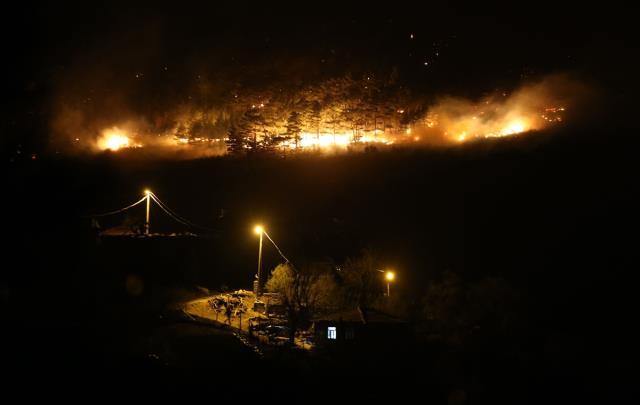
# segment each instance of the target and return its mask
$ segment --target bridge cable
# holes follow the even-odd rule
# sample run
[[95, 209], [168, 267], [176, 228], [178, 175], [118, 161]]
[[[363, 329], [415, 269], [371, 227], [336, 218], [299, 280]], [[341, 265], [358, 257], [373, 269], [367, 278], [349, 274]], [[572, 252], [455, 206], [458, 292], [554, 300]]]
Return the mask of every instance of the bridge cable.
[[157, 203], [159, 207], [175, 220], [189, 227], [197, 228], [208, 231], [213, 232], [216, 230], [195, 224], [181, 216], [171, 209], [156, 196], [152, 193], [150, 193], [151, 198]]
[[140, 200], [126, 207], [116, 210], [100, 214], [96, 214], [90, 216], [92, 217], [101, 217], [105, 216], [114, 215], [125, 211], [143, 202], [147, 197], [145, 196]]

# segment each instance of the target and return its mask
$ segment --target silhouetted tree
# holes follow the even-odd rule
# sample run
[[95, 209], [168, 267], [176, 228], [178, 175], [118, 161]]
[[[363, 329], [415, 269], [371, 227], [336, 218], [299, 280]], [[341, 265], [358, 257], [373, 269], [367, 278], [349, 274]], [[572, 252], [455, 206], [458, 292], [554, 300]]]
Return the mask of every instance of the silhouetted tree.
[[475, 329], [480, 329], [484, 334], [494, 335], [508, 332], [515, 323], [519, 309], [519, 295], [506, 281], [500, 278], [489, 277], [473, 283], [466, 283], [455, 273], [447, 270], [439, 280], [431, 282], [424, 295], [423, 306], [423, 319], [429, 322], [431, 331], [439, 333], [445, 337], [460, 340], [470, 333]]
[[300, 134], [301, 130], [301, 125], [300, 114], [294, 110], [289, 116], [287, 120], [286, 129], [286, 134], [289, 139], [293, 139], [296, 149], [298, 149], [301, 138]]
[[179, 123], [176, 129], [175, 133], [175, 137], [179, 139], [190, 139], [191, 135], [189, 129], [185, 123]]
[[295, 333], [300, 326], [308, 322], [319, 313], [334, 307], [336, 291], [335, 281], [331, 273], [331, 267], [321, 263], [313, 263], [297, 269], [289, 264], [279, 264], [272, 272], [270, 277], [265, 286], [267, 291], [279, 294], [287, 310], [290, 332], [290, 344], [294, 342]]
[[214, 124], [210, 121], [205, 118], [206, 117], [201, 117], [193, 122], [190, 133], [191, 139], [200, 138], [209, 139], [213, 139], [214, 129]]
[[259, 112], [259, 109], [253, 106], [246, 110], [240, 122], [239, 131], [242, 137], [247, 140], [247, 146], [254, 151], [259, 149], [258, 131], [262, 130], [263, 125], [262, 118]]
[[228, 131], [226, 143], [228, 152], [231, 154], [237, 155], [241, 154], [245, 152], [245, 147], [247, 144], [247, 140], [244, 134], [241, 132], [237, 126], [232, 124]]
[[342, 291], [343, 305], [349, 307], [373, 307], [378, 303], [384, 292], [383, 287], [383, 273], [380, 272], [381, 267], [376, 257], [368, 250], [363, 250], [361, 255], [357, 257], [347, 259], [341, 269], [340, 273], [342, 280]]
[[492, 277], [487, 277], [469, 286], [466, 295], [469, 306], [469, 313], [468, 317], [473, 327], [479, 327], [486, 332], [495, 334], [509, 332], [516, 322], [520, 308], [520, 297], [517, 291], [502, 278]]
[[430, 283], [424, 296], [424, 306], [423, 313], [425, 318], [438, 326], [439, 329], [449, 329], [466, 324], [466, 320], [465, 305], [466, 307], [464, 286], [460, 277], [456, 274], [450, 271], [445, 271], [441, 279]]
[[307, 119], [307, 123], [310, 130], [309, 132], [315, 133], [318, 140], [320, 137], [321, 115], [321, 104], [316, 100], [311, 102], [309, 108]]

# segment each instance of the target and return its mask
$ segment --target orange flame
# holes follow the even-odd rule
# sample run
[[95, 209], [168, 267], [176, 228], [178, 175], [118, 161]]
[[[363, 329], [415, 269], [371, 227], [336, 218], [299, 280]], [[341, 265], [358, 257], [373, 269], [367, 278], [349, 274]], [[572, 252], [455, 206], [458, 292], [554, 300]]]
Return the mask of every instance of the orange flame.
[[123, 130], [117, 127], [114, 127], [103, 130], [101, 137], [97, 141], [97, 145], [100, 150], [104, 150], [117, 151], [124, 148], [141, 147], [141, 144], [134, 144], [128, 134]]

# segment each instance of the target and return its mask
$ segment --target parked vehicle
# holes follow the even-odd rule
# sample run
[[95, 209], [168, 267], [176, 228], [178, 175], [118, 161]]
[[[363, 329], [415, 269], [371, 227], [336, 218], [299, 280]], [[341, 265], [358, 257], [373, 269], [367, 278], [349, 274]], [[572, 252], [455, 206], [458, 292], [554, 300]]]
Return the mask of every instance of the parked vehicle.
[[277, 325], [270, 325], [266, 327], [267, 334], [273, 337], [289, 337], [290, 331], [289, 327], [285, 326]]

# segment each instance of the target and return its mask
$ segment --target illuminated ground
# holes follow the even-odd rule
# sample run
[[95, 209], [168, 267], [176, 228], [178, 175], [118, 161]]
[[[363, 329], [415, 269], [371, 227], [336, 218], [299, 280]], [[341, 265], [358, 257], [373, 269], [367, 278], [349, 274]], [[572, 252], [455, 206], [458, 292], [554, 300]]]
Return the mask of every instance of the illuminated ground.
[[[220, 293], [197, 299], [191, 300], [185, 303], [182, 308], [184, 312], [194, 317], [211, 321], [223, 326], [228, 326], [235, 331], [248, 335], [249, 333], [249, 319], [255, 317], [264, 317], [264, 315], [258, 312], [254, 312], [252, 309], [255, 301], [255, 297], [252, 293], [243, 299], [246, 311], [241, 317], [237, 316], [232, 316], [230, 324], [227, 321], [223, 310], [218, 314], [209, 304], [210, 300], [218, 298], [225, 300], [229, 298], [230, 294], [226, 293]], [[253, 339], [256, 343], [271, 345], [285, 344], [289, 340], [285, 338], [278, 338], [270, 340], [264, 335], [258, 334], [254, 334]], [[313, 348], [308, 341], [304, 341], [298, 334], [295, 339], [295, 345], [300, 348], [305, 349], [311, 349]]]

